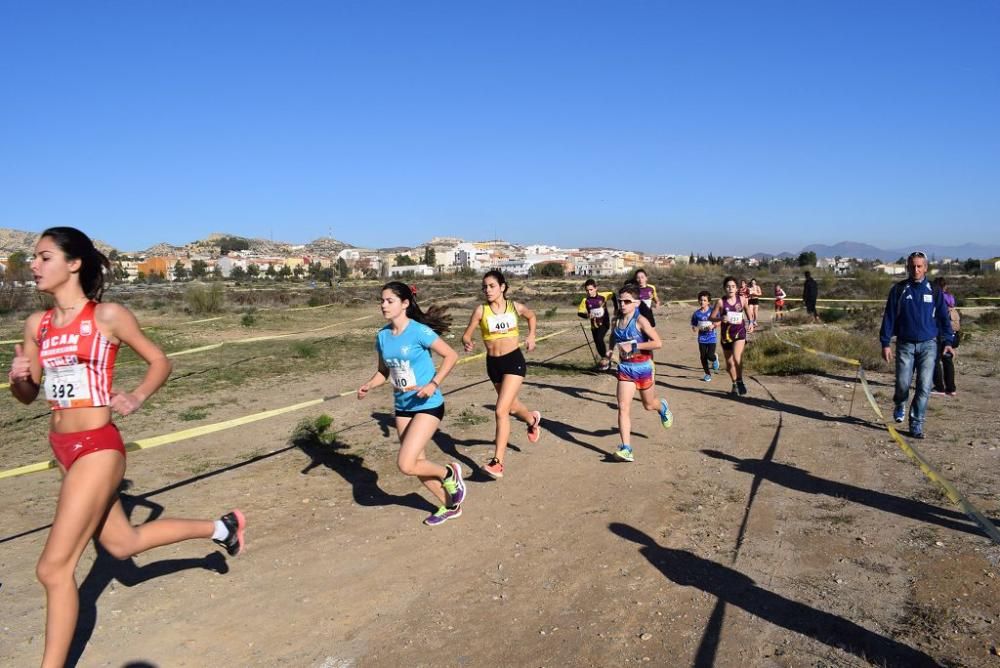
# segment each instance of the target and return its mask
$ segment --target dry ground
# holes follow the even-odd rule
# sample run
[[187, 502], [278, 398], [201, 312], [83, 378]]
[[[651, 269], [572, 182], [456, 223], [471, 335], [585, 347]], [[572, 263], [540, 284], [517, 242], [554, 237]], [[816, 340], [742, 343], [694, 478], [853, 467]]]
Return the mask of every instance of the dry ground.
[[[158, 515], [213, 517], [236, 505], [249, 516], [248, 550], [236, 559], [225, 558], [207, 540], [161, 548], [120, 563], [90, 548], [78, 570], [82, 603], [77, 652], [80, 666], [620, 666], [796, 666], [925, 665], [1000, 666], [1000, 591], [996, 549], [898, 450], [858, 396], [852, 404], [851, 372], [808, 377], [752, 377], [749, 398], [729, 400], [725, 378], [703, 384], [685, 310], [674, 306], [659, 326], [667, 345], [658, 356], [657, 381], [676, 415], [674, 428], [664, 432], [653, 413], [635, 416], [635, 463], [612, 462], [616, 438], [613, 377], [588, 372], [589, 353], [577, 321], [563, 317], [542, 321], [542, 334], [568, 325], [570, 332], [538, 345], [521, 398], [545, 415], [542, 441], [530, 445], [517, 424], [502, 482], [473, 475], [463, 517], [431, 530], [420, 523], [432, 507], [416, 483], [397, 471], [388, 391], [360, 402], [348, 397], [302, 412], [130, 455], [126, 501], [136, 523]], [[372, 370], [374, 319], [337, 328], [324, 341], [264, 343], [178, 358], [175, 378], [142, 413], [118, 421], [129, 440], [159, 434], [355, 388]], [[44, 595], [33, 573], [58, 492], [58, 475], [46, 473], [0, 481], [0, 666], [36, 666], [43, 645]], [[1000, 517], [996, 375], [966, 376], [959, 357], [960, 399], [934, 399], [923, 453], [990, 517]], [[428, 456], [474, 469], [491, 454], [493, 394], [479, 360], [459, 367], [445, 383], [448, 413]], [[43, 406], [18, 407], [6, 398], [0, 408], [2, 469], [47, 458]], [[334, 417], [336, 447], [289, 443], [297, 422], [324, 412]], [[163, 330], [161, 341], [173, 349], [237, 335], [229, 323]], [[313, 326], [356, 317], [367, 311], [322, 312], [302, 315]], [[871, 374], [886, 407], [888, 374]], [[289, 332], [301, 324], [297, 316], [281, 324]]]

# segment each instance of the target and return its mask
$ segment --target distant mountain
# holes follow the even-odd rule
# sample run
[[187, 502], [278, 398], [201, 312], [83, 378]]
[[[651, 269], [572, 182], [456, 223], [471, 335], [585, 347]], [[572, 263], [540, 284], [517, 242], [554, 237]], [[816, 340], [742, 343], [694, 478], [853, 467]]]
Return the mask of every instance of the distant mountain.
[[949, 246], [937, 244], [916, 244], [903, 248], [885, 249], [862, 243], [846, 241], [833, 245], [814, 244], [805, 247], [802, 251], [811, 251], [816, 253], [817, 257], [851, 257], [869, 259], [879, 259], [890, 262], [907, 255], [914, 250], [920, 250], [935, 259], [951, 258], [956, 259], [965, 259], [970, 258], [985, 259], [1000, 255], [1000, 245], [989, 245], [968, 243], [960, 246]]
[[776, 259], [783, 260], [789, 258], [794, 258], [798, 257], [798, 254], [787, 252], [782, 252], [776, 255], [772, 253], [767, 253], [759, 252], [749, 256], [760, 261]]
[[[28, 232], [7, 228], [0, 228], [0, 256], [5, 256], [18, 251], [24, 252], [29, 255], [33, 254], [35, 245], [39, 236], [37, 232]], [[95, 246], [102, 252], [106, 254], [113, 250], [112, 246], [100, 240], [94, 240]]]

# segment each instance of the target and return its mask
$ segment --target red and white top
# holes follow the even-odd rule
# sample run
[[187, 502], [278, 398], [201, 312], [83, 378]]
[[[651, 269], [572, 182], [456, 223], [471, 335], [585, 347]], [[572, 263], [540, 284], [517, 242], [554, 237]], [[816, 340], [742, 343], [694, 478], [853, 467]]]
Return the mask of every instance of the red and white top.
[[46, 311], [40, 322], [37, 334], [41, 363], [44, 375], [43, 380], [44, 392], [52, 410], [110, 405], [114, 363], [119, 346], [101, 334], [96, 324], [95, 313], [97, 302], [88, 301], [74, 320], [64, 327], [55, 327], [52, 322], [54, 310]]

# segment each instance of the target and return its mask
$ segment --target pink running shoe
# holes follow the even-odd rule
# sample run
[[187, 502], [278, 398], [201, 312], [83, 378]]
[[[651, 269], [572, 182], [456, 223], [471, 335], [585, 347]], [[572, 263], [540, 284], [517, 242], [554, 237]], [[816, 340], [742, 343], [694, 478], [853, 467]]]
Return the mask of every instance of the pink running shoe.
[[499, 479], [503, 477], [504, 471], [504, 464], [495, 458], [492, 458], [487, 464], [483, 466], [483, 470], [491, 477], [495, 479]]
[[531, 411], [534, 418], [533, 423], [527, 427], [527, 437], [530, 443], [537, 443], [541, 435], [540, 428], [541, 415], [539, 411]]

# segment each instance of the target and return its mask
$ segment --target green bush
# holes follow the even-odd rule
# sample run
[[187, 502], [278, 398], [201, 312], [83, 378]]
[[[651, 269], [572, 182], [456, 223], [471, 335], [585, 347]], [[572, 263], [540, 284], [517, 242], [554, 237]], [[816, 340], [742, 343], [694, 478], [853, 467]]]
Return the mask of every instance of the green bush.
[[246, 328], [250, 328], [254, 326], [257, 322], [257, 317], [255, 313], [255, 309], [251, 308], [241, 316], [241, 322], [240, 320], [242, 326]]
[[225, 286], [220, 282], [214, 282], [209, 284], [194, 283], [187, 287], [184, 297], [188, 308], [192, 314], [209, 314], [222, 312], [225, 300]]
[[318, 353], [317, 347], [312, 343], [305, 341], [297, 341], [292, 344], [293, 357], [304, 359], [310, 359], [316, 357]]
[[336, 432], [331, 430], [333, 423], [332, 417], [325, 413], [313, 419], [306, 418], [300, 421], [293, 432], [290, 442], [300, 445], [307, 444], [317, 446], [333, 446], [337, 438]]
[[[756, 372], [764, 374], [785, 375], [804, 373], [821, 373], [843, 365], [836, 362], [784, 343], [773, 332], [757, 337], [744, 354], [744, 363]], [[799, 332], [781, 331], [781, 337], [798, 344], [844, 358], [860, 360], [864, 369], [881, 369], [882, 362], [880, 345], [876, 337], [831, 327]]]
[[557, 313], [558, 309], [556, 306], [546, 310], [543, 314], [543, 318], [547, 319], [551, 319], [555, 317]]

